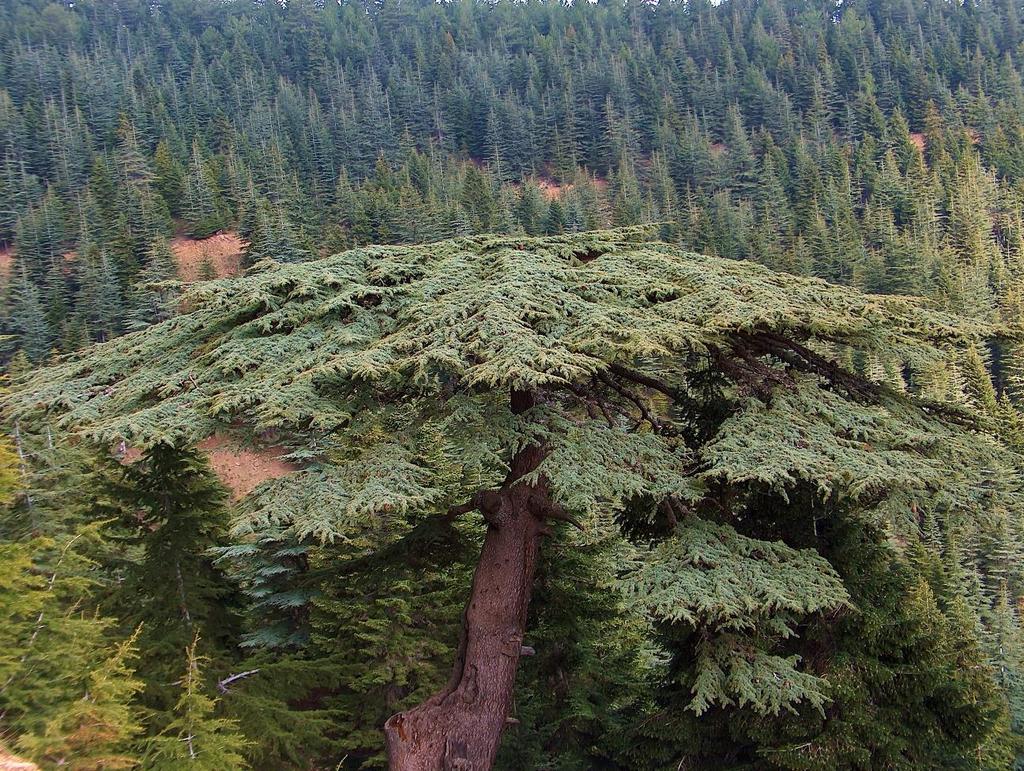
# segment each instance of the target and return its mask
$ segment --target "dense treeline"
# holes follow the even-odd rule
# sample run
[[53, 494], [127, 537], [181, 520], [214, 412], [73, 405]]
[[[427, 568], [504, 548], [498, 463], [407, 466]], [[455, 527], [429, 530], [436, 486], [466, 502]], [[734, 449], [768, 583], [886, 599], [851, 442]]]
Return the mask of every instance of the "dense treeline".
[[[729, 0], [724, 3], [395, 3], [13, 0], [0, 5], [0, 243], [13, 253], [5, 287], [5, 357], [15, 383], [52, 355], [116, 337], [175, 315], [180, 294], [169, 238], [237, 230], [247, 242], [243, 263], [254, 273], [363, 245], [416, 243], [475, 233], [550, 235], [656, 221], [661, 237], [692, 249], [880, 293], [925, 295], [942, 307], [997, 326], [1021, 323], [1024, 288], [1024, 10], [1015, 2]], [[200, 453], [158, 446], [127, 467], [70, 439], [64, 423], [22, 420], [0, 458], [0, 604], [9, 623], [0, 635], [0, 739], [47, 766], [169, 768], [381, 767], [383, 720], [434, 692], [446, 679], [483, 527], [463, 521], [437, 531], [411, 513], [397, 530], [409, 539], [396, 556], [394, 532], [362, 531], [337, 541], [295, 532], [284, 516], [317, 516], [316, 486], [259, 491], [237, 511]], [[529, 627], [536, 654], [521, 666], [515, 713], [498, 761], [505, 768], [1001, 768], [1024, 763], [1024, 531], [1010, 488], [1017, 468], [995, 466], [970, 483], [969, 518], [955, 496], [918, 511], [909, 531], [861, 515], [865, 501], [831, 497], [807, 480], [776, 490], [743, 488], [744, 507], [768, 513], [743, 525], [744, 536], [816, 551], [844, 581], [852, 610], [809, 615], [780, 649], [830, 684], [826, 700], [790, 711], [712, 700], [695, 712], [697, 628], [656, 618], [607, 588], [625, 548], [665, 533], [566, 539], [542, 557]], [[844, 367], [896, 389], [960, 404], [1015, 453], [1024, 450], [1024, 427], [1014, 406], [1022, 388], [1013, 344], [957, 350], [940, 368], [916, 373], [878, 354], [845, 354]], [[343, 457], [331, 438], [319, 435], [292, 456], [304, 467]], [[690, 427], [704, 442], [725, 423], [713, 410]], [[443, 468], [444, 436], [417, 461]]]
[[702, 252], [744, 258], [870, 290], [930, 294], [968, 312], [1016, 315], [1022, 254], [1021, 177], [1024, 172], [1020, 10], [1015, 3], [732, 2], [725, 4], [382, 4], [191, 2], [7, 3], [0, 13], [0, 199], [0, 241], [13, 243], [19, 256], [12, 273], [9, 326], [34, 361], [54, 346], [66, 349], [123, 332], [134, 315], [148, 321], [151, 297], [139, 287], [168, 279], [163, 238], [178, 230], [200, 237], [234, 226], [250, 241], [246, 262], [301, 260], [355, 243], [417, 243], [467, 232], [553, 233], [648, 221], [671, 223], [669, 235]]

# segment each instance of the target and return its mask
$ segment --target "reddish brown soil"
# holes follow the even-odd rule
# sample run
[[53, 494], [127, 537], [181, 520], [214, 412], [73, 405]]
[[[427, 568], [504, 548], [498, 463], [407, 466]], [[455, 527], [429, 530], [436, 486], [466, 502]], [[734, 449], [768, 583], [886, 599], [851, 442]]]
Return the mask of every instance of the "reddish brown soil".
[[0, 284], [6, 284], [10, 279], [13, 268], [14, 254], [13, 247], [8, 246], [0, 250]]
[[573, 185], [561, 185], [553, 180], [543, 179], [538, 179], [537, 184], [545, 198], [549, 201], [561, 198], [564, 194]]
[[[283, 448], [277, 447], [258, 448], [237, 446], [225, 437], [216, 435], [200, 443], [198, 447], [206, 453], [213, 469], [222, 483], [230, 490], [234, 501], [244, 497], [263, 481], [284, 476], [297, 470], [297, 466], [283, 459], [287, 451]], [[140, 451], [134, 448], [128, 448], [123, 457], [124, 462], [133, 462], [141, 456]]]
[[240, 259], [245, 243], [235, 232], [227, 231], [202, 239], [194, 239], [186, 237], [177, 237], [172, 240], [171, 245], [176, 258], [181, 279], [186, 282], [196, 282], [201, 275], [203, 262], [208, 260], [213, 267], [215, 275], [219, 278], [236, 275], [240, 272]]
[[[571, 183], [560, 184], [552, 178], [547, 176], [534, 179], [537, 185], [546, 200], [550, 201], [560, 199], [567, 193], [573, 189], [574, 185]], [[609, 184], [607, 178], [592, 176], [591, 180], [600, 193], [604, 193], [607, 189]]]
[[923, 153], [926, 149], [927, 143], [923, 133], [915, 132], [910, 132], [910, 138], [914, 145]]
[[[198, 280], [201, 273], [204, 260], [209, 260], [217, 278], [236, 275], [240, 272], [240, 260], [245, 243], [235, 232], [227, 231], [204, 239], [194, 239], [182, 236], [175, 237], [171, 244], [178, 266], [179, 275], [183, 281], [191, 283]], [[0, 285], [5, 285], [10, 279], [14, 269], [15, 249], [12, 245], [0, 249]], [[73, 250], [63, 254], [65, 260], [70, 263], [77, 257]]]
[[201, 443], [199, 447], [207, 453], [212, 467], [222, 482], [231, 490], [233, 498], [237, 500], [244, 497], [263, 481], [284, 476], [297, 470], [297, 466], [283, 459], [287, 451], [279, 447], [255, 448], [244, 448], [233, 445], [223, 437], [214, 436]]

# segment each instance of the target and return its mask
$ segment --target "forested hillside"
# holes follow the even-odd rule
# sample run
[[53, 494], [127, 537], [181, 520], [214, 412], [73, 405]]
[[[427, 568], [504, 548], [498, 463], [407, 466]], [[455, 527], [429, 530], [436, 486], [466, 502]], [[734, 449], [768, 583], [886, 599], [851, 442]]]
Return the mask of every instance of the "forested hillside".
[[754, 2], [641, 4], [385, 3], [139, 1], [60, 3], [12, 0], [0, 7], [0, 239], [17, 253], [7, 322], [32, 360], [111, 336], [153, 318], [152, 299], [137, 283], [168, 278], [164, 239], [176, 232], [200, 236], [235, 227], [248, 242], [246, 260], [302, 261], [353, 244], [419, 242], [475, 232], [555, 233], [650, 221], [670, 223], [669, 237], [703, 253], [741, 258], [874, 291], [926, 294], [974, 315], [1016, 315], [1022, 254], [1021, 179], [1024, 172], [1021, 9], [1013, 2]]
[[730, 0], [723, 2], [335, 2], [319, 0], [8, 0], [0, 4], [0, 358], [8, 378], [0, 398], [9, 435], [0, 451], [0, 746], [48, 768], [345, 769], [472, 769], [1024, 769], [1024, 417], [1024, 8], [1017, 2]]

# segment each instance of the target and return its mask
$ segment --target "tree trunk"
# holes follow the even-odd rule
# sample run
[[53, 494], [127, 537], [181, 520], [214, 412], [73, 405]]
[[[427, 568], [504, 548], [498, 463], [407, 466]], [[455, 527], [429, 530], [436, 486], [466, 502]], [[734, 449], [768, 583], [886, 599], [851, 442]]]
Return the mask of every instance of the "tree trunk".
[[512, 702], [515, 676], [522, 645], [540, 540], [545, 531], [543, 520], [552, 507], [545, 483], [530, 487], [514, 481], [537, 467], [544, 456], [540, 447], [527, 446], [514, 457], [507, 482], [501, 489], [480, 495], [480, 507], [488, 526], [465, 613], [460, 647], [448, 686], [416, 707], [392, 717], [384, 724], [390, 771], [487, 771], [493, 765]]
[[449, 686], [419, 706], [389, 718], [385, 727], [391, 771], [433, 771], [453, 769], [484, 771], [492, 767], [510, 708], [517, 666], [521, 651], [542, 526], [541, 520], [530, 509], [531, 490], [523, 488], [502, 497], [501, 504], [487, 530], [464, 619], [463, 640]]

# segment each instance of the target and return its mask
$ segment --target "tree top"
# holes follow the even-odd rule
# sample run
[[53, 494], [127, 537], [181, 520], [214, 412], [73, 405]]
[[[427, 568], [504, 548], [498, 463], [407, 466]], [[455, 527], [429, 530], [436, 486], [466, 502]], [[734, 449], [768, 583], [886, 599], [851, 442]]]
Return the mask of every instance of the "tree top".
[[709, 356], [729, 355], [746, 342], [771, 347], [766, 335], [799, 342], [815, 341], [881, 352], [913, 368], [944, 357], [950, 344], [994, 333], [992, 328], [933, 310], [910, 298], [865, 295], [816, 280], [773, 272], [758, 265], [698, 255], [648, 240], [650, 229], [636, 228], [548, 238], [468, 237], [419, 246], [360, 248], [304, 264], [272, 264], [246, 277], [203, 283], [186, 296], [183, 315], [68, 358], [33, 377], [13, 402], [20, 411], [44, 406], [101, 441], [126, 440], [137, 445], [193, 441], [232, 426], [328, 432], [350, 424], [360, 411], [389, 404], [416, 408], [417, 398], [474, 396], [517, 389], [580, 386], [617, 367], [632, 367], [640, 374], [678, 382], [680, 373], [705, 366]]

